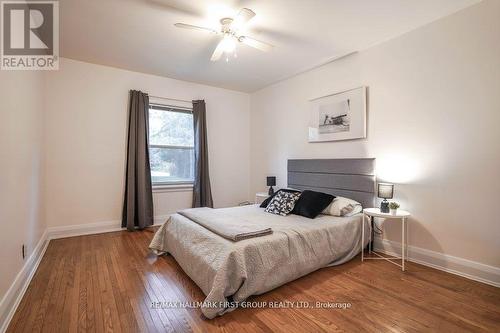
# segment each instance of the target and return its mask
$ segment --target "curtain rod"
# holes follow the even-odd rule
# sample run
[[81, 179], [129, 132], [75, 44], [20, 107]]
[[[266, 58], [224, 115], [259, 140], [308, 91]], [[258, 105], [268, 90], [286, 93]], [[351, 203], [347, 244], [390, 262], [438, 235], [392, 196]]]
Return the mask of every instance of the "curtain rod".
[[183, 110], [187, 112], [188, 113], [192, 113], [192, 107], [186, 107], [173, 105], [165, 104], [150, 103], [150, 106], [153, 106], [154, 109], [164, 110], [168, 109], [177, 110]]
[[192, 103], [192, 101], [191, 100], [187, 100], [171, 98], [164, 97], [151, 95], [148, 94], [149, 97], [161, 99], [175, 101], [190, 103]]

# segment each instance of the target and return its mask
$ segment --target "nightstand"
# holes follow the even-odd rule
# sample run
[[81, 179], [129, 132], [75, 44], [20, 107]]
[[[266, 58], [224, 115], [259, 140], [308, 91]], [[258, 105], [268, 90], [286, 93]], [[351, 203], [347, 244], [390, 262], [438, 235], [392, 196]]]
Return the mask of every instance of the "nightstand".
[[267, 192], [257, 192], [255, 196], [255, 204], [260, 204], [266, 199], [270, 196], [269, 195]]
[[[362, 261], [370, 259], [380, 259], [388, 261], [400, 267], [404, 272], [405, 268], [405, 260], [407, 260], [407, 253], [408, 231], [406, 224], [406, 220], [411, 214], [404, 210], [398, 209], [396, 214], [386, 213], [382, 213], [379, 208], [368, 208], [363, 210], [362, 230], [361, 257]], [[371, 245], [369, 248], [369, 252], [374, 254], [378, 257], [365, 257], [364, 254], [364, 245], [363, 247], [365, 236], [365, 220], [367, 216], [371, 218], [376, 217], [390, 219], [397, 219], [401, 221], [402, 236], [401, 247], [401, 257], [385, 257], [375, 252], [372, 252]], [[391, 260], [401, 260], [401, 265], [393, 261]]]

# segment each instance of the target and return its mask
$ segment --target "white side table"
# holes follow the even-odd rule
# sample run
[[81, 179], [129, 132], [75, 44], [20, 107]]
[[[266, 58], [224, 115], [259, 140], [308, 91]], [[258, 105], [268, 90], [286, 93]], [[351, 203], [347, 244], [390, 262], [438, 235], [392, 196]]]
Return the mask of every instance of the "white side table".
[[267, 192], [257, 192], [255, 196], [255, 202], [256, 204], [260, 204], [266, 199], [270, 196], [269, 195]]
[[[411, 214], [404, 210], [398, 209], [395, 215], [388, 213], [382, 213], [379, 208], [368, 208], [363, 210], [362, 232], [361, 255], [361, 259], [362, 261], [370, 259], [382, 259], [390, 262], [400, 267], [404, 272], [405, 268], [405, 260], [408, 260], [407, 255], [408, 229], [406, 225], [406, 220]], [[364, 249], [365, 225], [364, 220], [365, 222], [366, 217], [376, 217], [392, 219], [398, 219], [401, 221], [402, 229], [402, 233], [401, 250], [402, 254], [401, 257], [384, 257], [377, 253], [372, 251], [371, 246], [369, 251], [378, 257], [372, 257], [364, 258]], [[401, 265], [393, 261], [391, 260], [401, 260]]]

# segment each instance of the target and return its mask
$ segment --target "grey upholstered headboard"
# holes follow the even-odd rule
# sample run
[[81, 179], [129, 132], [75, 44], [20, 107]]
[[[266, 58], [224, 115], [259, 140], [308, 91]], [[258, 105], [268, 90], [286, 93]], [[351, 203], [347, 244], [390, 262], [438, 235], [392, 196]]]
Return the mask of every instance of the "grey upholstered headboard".
[[374, 207], [375, 195], [375, 158], [364, 158], [362, 159], [294, 159], [288, 160], [288, 187], [301, 190], [312, 190], [353, 199], [361, 203], [363, 207]]

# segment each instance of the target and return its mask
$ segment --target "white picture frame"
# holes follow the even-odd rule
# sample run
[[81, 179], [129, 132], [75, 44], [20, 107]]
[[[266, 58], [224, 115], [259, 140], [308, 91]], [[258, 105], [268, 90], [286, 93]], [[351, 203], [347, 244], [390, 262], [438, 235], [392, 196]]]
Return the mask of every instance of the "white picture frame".
[[349, 140], [366, 138], [366, 86], [360, 87], [310, 100], [309, 138], [309, 142], [319, 142]]

